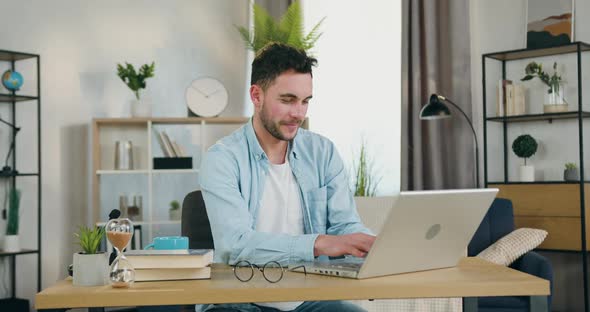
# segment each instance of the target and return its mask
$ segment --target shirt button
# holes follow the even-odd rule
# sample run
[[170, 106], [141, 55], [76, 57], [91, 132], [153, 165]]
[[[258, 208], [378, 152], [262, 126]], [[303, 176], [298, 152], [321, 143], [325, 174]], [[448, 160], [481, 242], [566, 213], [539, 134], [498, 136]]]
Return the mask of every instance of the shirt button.
[[255, 158], [256, 160], [260, 160], [260, 155], [256, 155]]

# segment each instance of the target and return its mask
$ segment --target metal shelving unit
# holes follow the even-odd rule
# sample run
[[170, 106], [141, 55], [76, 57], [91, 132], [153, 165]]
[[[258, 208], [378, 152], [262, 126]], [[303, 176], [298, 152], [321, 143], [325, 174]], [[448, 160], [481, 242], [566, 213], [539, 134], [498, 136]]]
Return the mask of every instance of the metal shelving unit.
[[[13, 91], [7, 94], [4, 93], [0, 94], [0, 105], [9, 105], [11, 113], [11, 122], [14, 124], [16, 120], [18, 108], [21, 105], [27, 105], [27, 103], [21, 103], [17, 107], [16, 103], [21, 102], [36, 102], [36, 125], [33, 123], [27, 124], [26, 127], [37, 126], [37, 172], [18, 172], [18, 156], [16, 150], [13, 150], [11, 166], [15, 172], [8, 174], [0, 175], [0, 179], [10, 179], [11, 186], [15, 188], [18, 184], [19, 177], [36, 177], [37, 183], [37, 241], [34, 248], [22, 249], [17, 252], [7, 252], [0, 250], [0, 257], [10, 257], [11, 295], [11, 299], [16, 298], [16, 257], [22, 255], [37, 254], [37, 291], [41, 291], [41, 278], [42, 270], [41, 261], [42, 249], [41, 242], [42, 220], [41, 180], [42, 176], [41, 163], [41, 90], [40, 67], [40, 56], [36, 54], [25, 53], [12, 51], [0, 50], [0, 62], [5, 63], [9, 63], [11, 70], [15, 70], [20, 61], [29, 60], [33, 59], [36, 64], [36, 72], [37, 86], [36, 95], [23, 95]], [[12, 130], [12, 138], [16, 145], [17, 140], [16, 131]], [[18, 137], [24, 141], [25, 139]]]
[[[583, 120], [590, 117], [590, 112], [583, 110], [582, 87], [582, 53], [590, 50], [590, 44], [582, 42], [572, 42], [574, 43], [556, 47], [537, 49], [522, 49], [482, 54], [483, 109], [484, 163], [484, 176], [485, 186], [492, 185], [500, 188], [501, 192], [507, 190], [506, 194], [511, 194], [517, 201], [536, 192], [536, 190], [547, 190], [547, 188], [559, 188], [561, 193], [564, 190], [571, 192], [579, 193], [579, 217], [580, 233], [580, 246], [575, 248], [555, 248], [545, 249], [542, 244], [539, 249], [545, 251], [581, 253], [582, 257], [584, 293], [584, 311], [589, 312], [588, 275], [588, 253], [586, 219], [586, 198], [585, 189], [590, 186], [590, 181], [585, 181], [584, 172], [584, 145]], [[487, 116], [486, 69], [487, 61], [495, 61], [500, 62], [502, 79], [507, 79], [506, 70], [507, 62], [551, 56], [560, 56], [575, 54], [577, 69], [577, 90], [578, 104], [573, 111], [555, 113], [529, 114], [513, 116]], [[578, 137], [579, 149], [579, 159], [580, 177], [578, 182], [555, 181], [518, 182], [509, 180], [508, 169], [508, 154], [510, 150], [507, 135], [509, 124], [547, 121], [550, 125], [554, 120], [570, 120], [577, 123], [577, 134], [571, 137]], [[504, 179], [500, 181], [489, 181], [488, 168], [488, 122], [501, 123], [502, 128], [503, 164], [503, 171]], [[515, 220], [516, 222], [518, 208], [515, 204]], [[553, 126], [545, 124], [540, 126]], [[553, 216], [554, 220], [560, 218]], [[501, 168], [493, 168], [498, 171]], [[539, 218], [550, 218], [544, 216]], [[579, 237], [575, 237], [576, 242]]]

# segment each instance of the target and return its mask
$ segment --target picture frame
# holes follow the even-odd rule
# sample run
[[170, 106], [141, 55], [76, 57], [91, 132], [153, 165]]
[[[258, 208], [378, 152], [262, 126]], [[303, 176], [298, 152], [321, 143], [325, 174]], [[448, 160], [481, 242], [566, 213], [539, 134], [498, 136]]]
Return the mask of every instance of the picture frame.
[[574, 41], [574, 22], [575, 0], [528, 0], [527, 3], [525, 23], [525, 47], [528, 49], [534, 49], [551, 47], [568, 44]]

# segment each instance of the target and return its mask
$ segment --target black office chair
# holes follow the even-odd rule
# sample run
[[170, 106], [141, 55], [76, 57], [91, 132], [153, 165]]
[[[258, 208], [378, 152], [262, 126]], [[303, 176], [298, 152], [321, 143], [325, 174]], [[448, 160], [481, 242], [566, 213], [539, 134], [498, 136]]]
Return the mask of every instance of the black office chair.
[[181, 235], [189, 237], [189, 249], [214, 249], [213, 236], [212, 238], [211, 228], [202, 194], [200, 190], [189, 193], [184, 199], [182, 207], [181, 228]]

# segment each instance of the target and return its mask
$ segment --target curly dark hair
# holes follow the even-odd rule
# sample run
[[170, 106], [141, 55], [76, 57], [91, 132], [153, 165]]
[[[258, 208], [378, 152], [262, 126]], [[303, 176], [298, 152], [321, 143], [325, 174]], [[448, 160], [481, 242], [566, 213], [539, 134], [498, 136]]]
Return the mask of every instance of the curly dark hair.
[[312, 74], [312, 66], [317, 66], [317, 59], [309, 56], [304, 51], [282, 43], [271, 42], [261, 49], [257, 54], [252, 64], [251, 85], [257, 84], [265, 91], [279, 75], [287, 71], [292, 70], [298, 73], [307, 73]]

